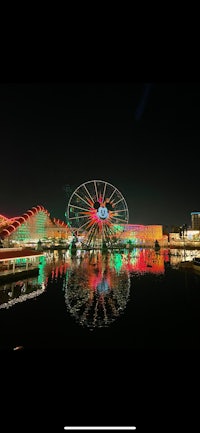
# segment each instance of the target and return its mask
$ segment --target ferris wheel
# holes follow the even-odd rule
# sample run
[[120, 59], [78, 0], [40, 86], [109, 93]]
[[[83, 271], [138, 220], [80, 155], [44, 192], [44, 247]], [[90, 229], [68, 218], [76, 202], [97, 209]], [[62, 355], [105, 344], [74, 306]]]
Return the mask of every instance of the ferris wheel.
[[81, 184], [72, 194], [69, 200], [67, 208], [67, 221], [75, 235], [82, 237], [83, 241], [87, 246], [100, 247], [105, 244], [108, 246], [113, 244], [112, 243], [119, 226], [122, 226], [128, 223], [129, 215], [127, 204], [121, 192], [114, 186], [106, 181], [98, 180], [92, 180]]

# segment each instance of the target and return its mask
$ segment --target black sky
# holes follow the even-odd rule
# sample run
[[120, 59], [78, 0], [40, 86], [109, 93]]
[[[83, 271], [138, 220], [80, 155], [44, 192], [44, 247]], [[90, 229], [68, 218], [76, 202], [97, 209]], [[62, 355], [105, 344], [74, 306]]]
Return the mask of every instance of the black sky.
[[190, 212], [200, 210], [199, 189], [200, 87], [199, 83], [88, 82], [16, 83], [1, 82], [0, 87], [0, 128], [1, 162], [0, 178], [1, 182], [0, 201], [0, 213], [8, 216], [19, 215], [31, 207], [40, 204], [47, 208], [53, 217], [64, 219], [67, 203], [64, 187], [69, 184], [72, 191], [82, 183], [94, 179], [105, 180], [118, 188], [126, 199], [130, 216], [130, 223], [147, 224], [180, 225], [184, 223], [191, 224]]

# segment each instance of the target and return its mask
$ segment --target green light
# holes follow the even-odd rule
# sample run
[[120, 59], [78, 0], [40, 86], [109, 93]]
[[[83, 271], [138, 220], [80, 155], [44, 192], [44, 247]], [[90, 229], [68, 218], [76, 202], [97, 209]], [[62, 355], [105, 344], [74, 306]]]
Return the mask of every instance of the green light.
[[41, 285], [44, 281], [45, 279], [45, 270], [46, 260], [46, 256], [41, 256], [40, 259], [39, 268], [38, 283], [39, 284]]
[[122, 257], [120, 253], [116, 253], [114, 256], [114, 266], [115, 270], [119, 273], [122, 266]]

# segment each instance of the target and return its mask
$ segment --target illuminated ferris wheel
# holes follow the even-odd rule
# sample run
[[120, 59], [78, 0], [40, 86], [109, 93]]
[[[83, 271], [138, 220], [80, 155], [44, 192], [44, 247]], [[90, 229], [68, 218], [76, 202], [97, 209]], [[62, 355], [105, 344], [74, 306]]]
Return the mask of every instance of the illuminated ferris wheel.
[[87, 246], [96, 247], [102, 247], [102, 245], [111, 246], [117, 229], [116, 227], [128, 223], [129, 215], [127, 204], [122, 194], [116, 187], [109, 183], [101, 180], [91, 180], [80, 185], [72, 194], [69, 200], [67, 208], [67, 220], [72, 230], [76, 235], [78, 237], [82, 237], [83, 241]]

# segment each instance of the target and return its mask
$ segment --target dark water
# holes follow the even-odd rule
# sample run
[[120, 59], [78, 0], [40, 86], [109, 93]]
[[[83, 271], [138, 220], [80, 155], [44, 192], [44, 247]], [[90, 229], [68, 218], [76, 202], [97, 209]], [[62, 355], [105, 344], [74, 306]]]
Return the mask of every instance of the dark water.
[[[21, 346], [25, 349], [129, 349], [137, 350], [144, 349], [200, 349], [200, 276], [188, 270], [181, 270], [177, 268], [177, 263], [183, 259], [183, 253], [174, 251], [170, 255], [168, 250], [161, 249], [157, 254], [153, 249], [136, 249], [131, 252], [123, 251], [105, 255], [98, 252], [84, 252], [78, 251], [74, 258], [66, 251], [47, 253], [40, 266], [39, 277], [1, 286], [0, 293], [0, 321], [1, 337], [0, 346], [2, 350], [12, 350], [17, 346]], [[184, 253], [191, 255], [197, 255], [196, 251]]]
[[[197, 355], [200, 345], [200, 276], [188, 270], [180, 270], [177, 266], [182, 259], [190, 259], [199, 252], [186, 252], [161, 250], [157, 253], [149, 249], [136, 249], [131, 252], [111, 253], [107, 255], [78, 252], [76, 257], [71, 257], [65, 251], [46, 254], [40, 266], [39, 277], [2, 286], [0, 290], [0, 335], [1, 361], [6, 353], [5, 363], [0, 365], [2, 400], [1, 423], [7, 433], [13, 430], [26, 431], [64, 431], [64, 426], [128, 426], [137, 426], [136, 432], [182, 432], [195, 431], [199, 421], [199, 407], [197, 395], [199, 387], [199, 359]], [[24, 350], [13, 351], [16, 346], [23, 346]]]

